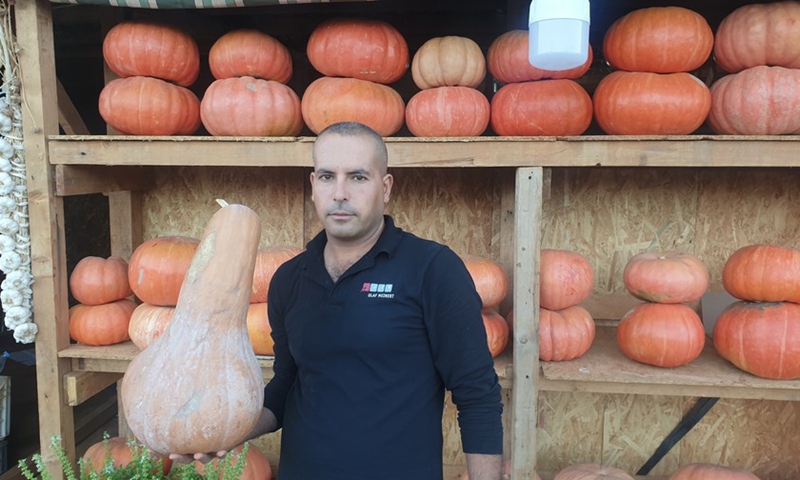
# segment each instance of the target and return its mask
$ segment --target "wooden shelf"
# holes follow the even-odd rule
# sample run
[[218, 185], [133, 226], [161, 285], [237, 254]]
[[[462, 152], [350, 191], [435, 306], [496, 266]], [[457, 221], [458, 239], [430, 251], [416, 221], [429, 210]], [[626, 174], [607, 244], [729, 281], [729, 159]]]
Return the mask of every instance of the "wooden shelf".
[[[727, 136], [696, 135], [692, 136], [589, 136], [567, 137], [468, 137], [446, 138], [397, 137], [387, 138], [391, 167], [581, 167], [602, 166], [625, 167], [799, 167], [800, 163], [797, 147], [800, 136]], [[48, 145], [50, 162], [55, 165], [138, 166], [189, 166], [310, 167], [313, 137], [146, 137], [122, 136], [70, 136], [56, 135], [49, 137]]]
[[614, 327], [599, 327], [592, 347], [584, 356], [568, 362], [541, 362], [540, 389], [554, 391], [576, 391], [608, 393], [668, 395], [784, 400], [800, 401], [800, 380], [788, 381], [770, 380], [757, 377], [740, 370], [722, 358], [715, 350], [711, 339], [707, 337], [705, 347], [700, 357], [687, 365], [670, 369], [641, 364], [627, 358], [617, 346]]

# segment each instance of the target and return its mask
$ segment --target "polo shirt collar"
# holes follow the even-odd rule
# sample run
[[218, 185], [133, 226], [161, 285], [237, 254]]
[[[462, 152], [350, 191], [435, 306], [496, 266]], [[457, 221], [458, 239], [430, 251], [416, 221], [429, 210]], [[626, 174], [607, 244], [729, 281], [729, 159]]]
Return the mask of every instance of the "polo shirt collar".
[[[359, 262], [368, 257], [374, 259], [379, 253], [384, 253], [390, 256], [397, 250], [403, 235], [403, 230], [395, 226], [393, 219], [390, 215], [384, 215], [384, 228], [376, 243], [364, 257]], [[327, 233], [323, 230], [307, 243], [306, 250], [310, 254], [308, 260], [312, 262], [316, 260], [321, 261], [323, 256], [324, 248], [327, 243]]]

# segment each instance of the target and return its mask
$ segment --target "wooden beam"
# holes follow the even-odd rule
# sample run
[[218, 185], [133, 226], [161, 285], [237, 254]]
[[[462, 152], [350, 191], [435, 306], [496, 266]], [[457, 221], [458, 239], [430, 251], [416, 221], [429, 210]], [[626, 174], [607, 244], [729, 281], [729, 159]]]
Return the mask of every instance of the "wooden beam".
[[141, 191], [151, 189], [154, 185], [154, 170], [150, 167], [123, 166], [118, 167], [56, 165], [55, 171], [56, 195], [62, 196], [79, 195], [97, 193], [109, 193], [123, 191]]
[[64, 388], [66, 392], [67, 402], [69, 406], [76, 406], [100, 392], [104, 390], [123, 376], [119, 373], [111, 373], [80, 371], [74, 371], [66, 374], [64, 378]]
[[59, 121], [61, 127], [67, 135], [91, 135], [83, 120], [60, 81], [57, 80], [57, 94]]

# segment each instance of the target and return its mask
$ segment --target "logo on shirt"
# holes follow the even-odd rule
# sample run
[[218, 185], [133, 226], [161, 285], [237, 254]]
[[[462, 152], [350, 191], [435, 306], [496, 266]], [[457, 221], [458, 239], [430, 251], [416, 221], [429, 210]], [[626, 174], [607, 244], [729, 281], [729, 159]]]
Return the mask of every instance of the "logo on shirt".
[[367, 298], [393, 298], [395, 293], [392, 293], [393, 288], [393, 284], [364, 283], [361, 288], [361, 292], [367, 294]]

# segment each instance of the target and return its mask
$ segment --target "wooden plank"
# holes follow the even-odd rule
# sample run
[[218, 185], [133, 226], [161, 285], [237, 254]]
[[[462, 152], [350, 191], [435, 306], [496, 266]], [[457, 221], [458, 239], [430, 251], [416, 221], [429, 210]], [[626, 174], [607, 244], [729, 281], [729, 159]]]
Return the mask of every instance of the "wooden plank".
[[515, 240], [513, 296], [514, 300], [513, 371], [511, 452], [512, 472], [511, 477], [517, 480], [531, 480], [535, 478], [537, 444], [536, 439], [536, 429], [538, 417], [537, 406], [539, 359], [538, 331], [539, 293], [538, 283], [539, 273], [539, 248], [542, 212], [542, 168], [519, 168], [516, 175], [515, 218], [514, 236]]
[[69, 406], [76, 406], [100, 392], [121, 378], [121, 374], [117, 373], [109, 373], [78, 371], [68, 372], [64, 377], [64, 388], [66, 392], [67, 402]]
[[50, 446], [50, 438], [59, 435], [68, 458], [75, 458], [74, 423], [72, 408], [67, 406], [61, 379], [70, 369], [70, 360], [58, 358], [57, 352], [69, 346], [67, 276], [64, 228], [63, 200], [52, 195], [55, 190], [52, 169], [49, 164], [47, 137], [58, 132], [58, 120], [52, 16], [50, 3], [45, 0], [30, 0], [17, 3], [14, 10], [20, 63], [21, 81], [24, 87], [23, 129], [30, 222], [32, 271], [34, 279], [33, 290], [33, 314], [39, 329], [36, 339], [37, 387], [39, 418], [39, 437], [45, 466], [55, 480], [64, 478], [55, 453]]
[[83, 166], [55, 165], [55, 174], [56, 195], [62, 196], [79, 195], [97, 193], [107, 193], [123, 191], [139, 191], [151, 189], [154, 183], [153, 177], [154, 173], [151, 167], [129, 166], [112, 167], [96, 166]]
[[142, 192], [120, 191], [108, 193], [109, 209], [109, 221], [110, 249], [111, 255], [129, 260], [135, 248], [143, 242], [143, 205]]
[[[515, 203], [515, 190], [516, 172], [512, 169], [503, 169], [498, 171], [497, 180], [500, 198], [497, 215], [498, 230], [495, 235], [499, 238], [498, 252], [493, 251], [493, 257], [504, 269], [509, 274], [510, 286], [509, 292], [513, 292], [513, 270], [515, 250], [514, 237], [515, 219], [514, 215]], [[513, 295], [509, 294], [500, 306], [500, 313], [505, 314], [513, 309]]]
[[90, 133], [83, 120], [60, 81], [57, 81], [57, 98], [59, 119], [59, 123], [61, 127], [67, 135], [89, 135]]
[[[749, 137], [731, 136], [641, 137], [599, 136], [575, 137], [486, 137], [440, 138], [395, 137], [386, 139], [391, 167], [517, 167], [521, 166], [576, 167], [610, 166], [619, 167], [800, 167], [800, 157], [797, 153], [798, 136]], [[50, 145], [51, 162], [55, 164], [95, 165], [268, 166], [311, 166], [311, 147], [314, 137], [158, 137], [100, 136], [79, 137], [53, 136]]]

